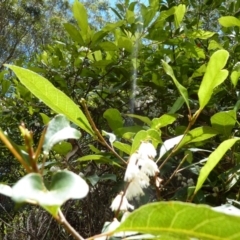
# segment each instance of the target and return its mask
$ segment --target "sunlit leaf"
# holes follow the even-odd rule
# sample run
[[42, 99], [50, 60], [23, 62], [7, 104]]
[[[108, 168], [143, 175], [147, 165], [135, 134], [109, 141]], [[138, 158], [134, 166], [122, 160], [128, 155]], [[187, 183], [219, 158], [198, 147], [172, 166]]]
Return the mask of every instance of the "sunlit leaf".
[[165, 202], [151, 203], [141, 207], [130, 214], [124, 222], [117, 228], [115, 232], [135, 231], [141, 233], [148, 233], [157, 236], [157, 239], [180, 239], [187, 240], [192, 239], [211, 240], [223, 240], [230, 239], [235, 240], [239, 239], [240, 233], [238, 222], [239, 222], [240, 218], [235, 216], [230, 216], [226, 214], [217, 212], [205, 205], [199, 205], [181, 202], [171, 201], [173, 202]]
[[231, 111], [225, 112], [219, 112], [215, 114], [211, 117], [211, 123], [214, 129], [221, 133], [227, 137], [231, 134], [232, 129], [236, 123], [236, 111], [232, 110]]
[[187, 89], [180, 84], [177, 80], [172, 69], [170, 65], [168, 65], [168, 63], [162, 60], [162, 64], [165, 71], [172, 79], [174, 83], [178, 89], [189, 109], [189, 102]]
[[240, 28], [240, 20], [233, 16], [225, 16], [218, 19], [218, 20], [221, 25], [225, 27], [230, 27], [239, 26]]
[[224, 69], [224, 70], [221, 69], [225, 66], [229, 56], [229, 53], [225, 50], [218, 50], [218, 51], [214, 53], [211, 57], [209, 62], [207, 66], [206, 72], [201, 83], [198, 93], [200, 108], [202, 109], [206, 106], [212, 95], [213, 91], [213, 89], [219, 85], [226, 79], [228, 75], [228, 71]]
[[183, 4], [181, 4], [177, 6], [174, 14], [174, 19], [175, 27], [178, 28], [179, 28], [185, 14], [186, 10], [186, 6]]
[[233, 138], [235, 139], [230, 139], [226, 140], [220, 144], [216, 150], [210, 154], [206, 163], [202, 169], [201, 168], [200, 174], [198, 178], [197, 183], [195, 190], [195, 193], [200, 189], [210, 173], [218, 163], [226, 152], [238, 141], [240, 140], [239, 138]]
[[85, 35], [87, 34], [88, 30], [88, 19], [87, 12], [83, 4], [81, 3], [77, 0], [75, 0], [73, 4], [73, 13], [74, 17], [76, 20], [80, 29], [83, 33]]
[[15, 66], [11, 65], [5, 65], [8, 67], [16, 74], [22, 84], [28, 88], [35, 96], [41, 100], [48, 106], [58, 113], [62, 113], [71, 121], [80, 127], [87, 132], [92, 135], [94, 134], [92, 129], [87, 119], [83, 113], [80, 109], [78, 105], [77, 105], [66, 95], [61, 91], [54, 87], [48, 80], [41, 76], [29, 70]]
[[165, 114], [163, 115], [159, 118], [154, 118], [152, 121], [151, 128], [153, 128], [157, 130], [161, 128], [171, 124], [175, 121], [176, 121], [177, 117], [177, 115], [175, 114]]
[[150, 126], [151, 125], [151, 121], [148, 117], [144, 116], [142, 116], [134, 114], [126, 114], [126, 116], [133, 118], [139, 119], [140, 120], [144, 123], [145, 123]]

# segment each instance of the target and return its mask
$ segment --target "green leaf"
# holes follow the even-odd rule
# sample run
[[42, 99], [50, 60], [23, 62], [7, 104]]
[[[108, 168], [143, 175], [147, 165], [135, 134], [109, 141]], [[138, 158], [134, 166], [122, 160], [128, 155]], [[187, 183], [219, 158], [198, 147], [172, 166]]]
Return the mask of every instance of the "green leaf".
[[114, 131], [118, 128], [124, 127], [123, 126], [123, 120], [121, 114], [118, 110], [114, 108], [109, 108], [111, 109], [108, 109], [104, 112], [103, 117], [107, 120], [108, 124], [113, 131]]
[[55, 145], [54, 146], [52, 149], [52, 150], [61, 155], [65, 155], [72, 150], [72, 144], [68, 142], [61, 142]]
[[230, 139], [226, 140], [219, 145], [217, 149], [213, 152], [212, 152], [208, 158], [207, 162], [201, 170], [197, 182], [196, 188], [194, 193], [198, 193], [196, 192], [200, 189], [210, 173], [218, 163], [226, 152], [227, 152], [227, 150], [231, 148], [236, 142], [240, 140], [239, 138], [233, 138], [235, 139]]
[[154, 118], [152, 121], [151, 128], [153, 128], [157, 130], [159, 130], [161, 128], [171, 124], [175, 121], [176, 121], [177, 117], [177, 115], [175, 114], [165, 114], [163, 115], [159, 118]]
[[228, 75], [228, 71], [224, 69], [223, 70], [221, 69], [225, 66], [229, 56], [229, 53], [225, 50], [217, 50], [211, 57], [206, 69], [206, 71], [200, 86], [198, 93], [200, 108], [203, 109], [207, 104], [210, 99], [213, 92], [213, 89], [219, 85], [226, 79]]
[[134, 114], [126, 114], [126, 116], [128, 116], [132, 118], [135, 118], [140, 120], [144, 123], [145, 123], [149, 126], [151, 126], [151, 120], [147, 117]]
[[128, 38], [124, 37], [119, 37], [118, 42], [118, 47], [121, 48], [125, 49], [127, 52], [131, 53], [133, 49], [133, 45], [132, 41]]
[[232, 27], [236, 26], [240, 27], [240, 20], [235, 17], [231, 16], [225, 16], [218, 19], [218, 20], [221, 25], [225, 27]]
[[74, 17], [76, 20], [80, 29], [83, 33], [84, 38], [87, 34], [88, 30], [88, 19], [87, 12], [83, 4], [81, 3], [77, 0], [75, 0], [73, 4], [73, 13]]
[[109, 156], [102, 154], [98, 154], [94, 155], [88, 155], [78, 158], [77, 161], [82, 161], [80, 162], [85, 161], [89, 161], [96, 160], [100, 161], [109, 162], [110, 160]]
[[127, 144], [117, 141], [116, 140], [113, 144], [114, 147], [123, 152], [129, 155], [130, 155], [131, 151], [131, 146]]
[[179, 96], [176, 101], [175, 101], [173, 105], [168, 113], [170, 114], [174, 114], [175, 113], [181, 108], [185, 101], [183, 97], [181, 96]]
[[32, 92], [35, 96], [41, 100], [48, 106], [56, 112], [64, 114], [68, 119], [93, 136], [94, 133], [87, 119], [83, 113], [77, 105], [67, 96], [61, 91], [54, 87], [48, 80], [41, 76], [29, 70], [12, 65], [5, 65], [8, 67], [16, 74], [22, 84]]
[[56, 116], [49, 122], [47, 129], [44, 140], [43, 148], [44, 150], [44, 154], [49, 154], [49, 152], [55, 144], [64, 140], [69, 139], [78, 139], [81, 137], [81, 133], [77, 130], [74, 128], [70, 127], [70, 123], [64, 115], [60, 114]]
[[178, 89], [180, 93], [184, 99], [186, 103], [188, 108], [190, 108], [189, 106], [189, 102], [187, 89], [180, 84], [177, 80], [172, 69], [170, 65], [168, 65], [168, 63], [162, 60], [163, 67], [166, 73], [171, 77], [174, 82], [174, 83]]
[[160, 135], [159, 131], [158, 131], [154, 129], [150, 129], [146, 131], [144, 130], [139, 131], [135, 136], [132, 144], [131, 153], [132, 155], [138, 149], [142, 141], [147, 141], [151, 140], [155, 148], [156, 148], [159, 143], [161, 142]]
[[230, 78], [232, 83], [234, 86], [236, 88], [238, 81], [240, 77], [240, 72], [238, 71], [233, 71], [231, 74]]
[[208, 139], [213, 137], [217, 135], [219, 132], [213, 128], [206, 126], [202, 126], [204, 127], [198, 127], [194, 129], [193, 129], [186, 134], [179, 145], [178, 148], [179, 149], [184, 145], [195, 142], [201, 142]]
[[183, 4], [181, 4], [177, 6], [174, 14], [174, 19], [175, 27], [178, 28], [179, 28], [185, 14], [186, 10], [186, 6]]
[[118, 232], [135, 231], [141, 233], [148, 233], [157, 236], [157, 239], [180, 239], [187, 240], [191, 239], [212, 240], [225, 240], [230, 239], [235, 240], [239, 239], [240, 234], [239, 227], [239, 217], [229, 215], [215, 211], [208, 206], [204, 205], [199, 205], [174, 201], [166, 202], [151, 203], [143, 206], [137, 209], [127, 217], [115, 231]]
[[107, 51], [114, 51], [118, 50], [118, 47], [112, 42], [103, 42], [98, 45], [104, 50]]
[[215, 34], [215, 32], [205, 31], [201, 29], [197, 30], [196, 30], [192, 32], [186, 34], [187, 36], [187, 37], [195, 39], [207, 39], [211, 37]]
[[58, 171], [55, 175], [54, 173], [49, 190], [45, 186], [41, 175], [37, 173], [31, 173], [25, 176], [21, 179], [13, 186], [12, 191], [12, 197], [13, 201], [21, 203], [22, 202], [27, 202], [40, 205], [56, 217], [59, 208], [63, 203], [70, 199], [80, 199], [86, 196], [89, 190], [89, 188], [85, 181], [78, 175], [72, 172], [68, 171]]
[[80, 45], [84, 45], [84, 41], [81, 34], [77, 28], [73, 25], [69, 23], [64, 23], [64, 27], [72, 39], [74, 41], [80, 44]]
[[2, 85], [1, 94], [4, 95], [6, 94], [9, 89], [9, 88], [11, 85], [11, 81], [3, 79], [2, 81]]
[[231, 135], [232, 128], [235, 126], [236, 120], [236, 111], [232, 110], [231, 111], [225, 112], [219, 112], [215, 114], [211, 117], [211, 123], [213, 128], [227, 137], [229, 137], [229, 135]]
[[43, 113], [39, 113], [42, 119], [44, 125], [47, 125], [49, 123], [50, 119], [47, 115]]

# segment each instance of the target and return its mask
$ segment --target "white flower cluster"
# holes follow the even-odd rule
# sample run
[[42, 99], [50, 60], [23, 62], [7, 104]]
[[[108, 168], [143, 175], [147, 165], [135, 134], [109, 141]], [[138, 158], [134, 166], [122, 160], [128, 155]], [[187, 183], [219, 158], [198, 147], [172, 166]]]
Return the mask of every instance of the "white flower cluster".
[[[137, 152], [132, 154], [129, 159], [127, 168], [124, 177], [124, 181], [128, 182], [127, 187], [125, 193], [122, 192], [116, 196], [112, 203], [110, 208], [114, 211], [122, 211], [126, 212], [130, 209], [134, 210], [134, 207], [127, 201], [144, 194], [142, 189], [147, 187], [150, 185], [150, 181], [149, 177], [154, 176], [159, 172], [157, 164], [153, 160], [156, 156], [156, 151], [153, 145], [149, 142], [142, 142]], [[161, 182], [161, 178], [156, 178], [156, 186], [159, 186]]]
[[126, 198], [129, 200], [144, 194], [142, 189], [148, 187], [150, 183], [149, 184], [150, 179], [149, 178], [150, 176], [154, 176], [159, 172], [157, 164], [152, 160], [156, 157], [156, 151], [153, 145], [149, 142], [142, 142], [137, 152], [131, 155], [128, 164], [125, 174], [124, 180], [128, 182], [129, 182], [129, 184], [126, 193]]

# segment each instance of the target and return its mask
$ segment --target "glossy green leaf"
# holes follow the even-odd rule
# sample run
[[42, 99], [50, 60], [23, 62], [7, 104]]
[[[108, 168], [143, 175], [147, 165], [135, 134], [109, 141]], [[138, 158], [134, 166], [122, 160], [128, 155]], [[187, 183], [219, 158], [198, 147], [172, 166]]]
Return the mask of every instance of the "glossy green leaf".
[[87, 119], [83, 113], [80, 109], [78, 105], [77, 105], [66, 95], [61, 91], [54, 87], [48, 80], [41, 76], [29, 70], [12, 65], [5, 65], [8, 67], [16, 74], [22, 84], [26, 86], [35, 96], [41, 100], [48, 106], [56, 112], [64, 114], [68, 119], [93, 136], [94, 133]]
[[180, 84], [177, 80], [172, 69], [170, 65], [168, 65], [168, 63], [162, 60], [162, 64], [165, 71], [172, 79], [177, 88], [184, 99], [184, 100], [188, 107], [189, 109], [189, 102], [187, 89]]
[[240, 140], [239, 138], [233, 138], [235, 139], [230, 139], [226, 140], [219, 145], [215, 151], [210, 154], [206, 163], [202, 169], [201, 168], [200, 174], [198, 178], [195, 190], [195, 193], [200, 189], [210, 173], [218, 163], [226, 152], [238, 141]]
[[81, 34], [77, 28], [73, 25], [69, 23], [64, 23], [64, 27], [72, 39], [74, 41], [80, 44], [80, 45], [84, 45], [84, 41], [81, 35]]
[[213, 89], [219, 85], [226, 79], [228, 75], [228, 71], [224, 69], [223, 70], [221, 69], [225, 66], [229, 56], [229, 53], [225, 50], [218, 50], [218, 51], [214, 53], [211, 57], [209, 62], [207, 66], [206, 72], [201, 83], [198, 93], [200, 108], [202, 109], [206, 106], [210, 99], [213, 93]]
[[145, 123], [149, 126], [151, 126], [151, 121], [148, 117], [144, 116], [142, 116], [134, 114], [126, 114], [126, 116], [133, 118], [139, 119], [140, 120], [144, 123]]
[[27, 202], [40, 205], [52, 214], [56, 216], [59, 207], [65, 202], [70, 199], [80, 199], [86, 196], [89, 190], [89, 188], [85, 181], [78, 175], [72, 172], [68, 171], [58, 171], [55, 175], [54, 173], [49, 189], [46, 188], [41, 175], [36, 173], [31, 173], [25, 176], [14, 185], [12, 189], [12, 197], [13, 201], [21, 203], [22, 202]]
[[175, 114], [165, 114], [163, 115], [159, 118], [154, 118], [152, 121], [151, 128], [153, 128], [157, 130], [159, 130], [161, 128], [171, 124], [175, 121], [176, 121], [177, 117], [177, 115]]
[[225, 27], [232, 27], [236, 26], [240, 27], [240, 20], [233, 16], [225, 16], [218, 19], [218, 20], [221, 25]]
[[124, 127], [123, 126], [123, 120], [121, 114], [118, 110], [114, 108], [109, 108], [111, 109], [108, 109], [104, 112], [103, 117], [107, 120], [108, 124], [113, 131], [114, 131], [118, 128]]
[[83, 33], [83, 37], [84, 36], [87, 34], [88, 30], [88, 18], [86, 9], [85, 9], [84, 5], [77, 0], [75, 0], [73, 4], [73, 13], [74, 17], [76, 20], [80, 29]]
[[49, 154], [49, 152], [55, 144], [60, 142], [64, 140], [71, 139], [78, 139], [81, 137], [81, 133], [77, 130], [76, 129], [71, 127], [70, 124], [70, 123], [66, 117], [64, 115], [60, 114], [56, 116], [49, 122], [45, 136], [43, 145], [44, 153], [45, 154]]
[[211, 123], [213, 128], [227, 137], [231, 134], [232, 128], [235, 126], [236, 122], [236, 111], [232, 110], [231, 111], [225, 112], [219, 112], [215, 114], [211, 117]]
[[174, 19], [175, 27], [178, 28], [179, 28], [185, 14], [186, 10], [186, 6], [183, 4], [181, 4], [177, 6], [174, 14]]
[[212, 240], [238, 240], [240, 236], [239, 223], [240, 218], [215, 211], [206, 205], [199, 205], [188, 203], [173, 201], [168, 202], [150, 203], [139, 208], [129, 215], [125, 221], [117, 228], [115, 232], [135, 231], [141, 233], [146, 233], [155, 235], [159, 239], [178, 239], [187, 240], [191, 239]]

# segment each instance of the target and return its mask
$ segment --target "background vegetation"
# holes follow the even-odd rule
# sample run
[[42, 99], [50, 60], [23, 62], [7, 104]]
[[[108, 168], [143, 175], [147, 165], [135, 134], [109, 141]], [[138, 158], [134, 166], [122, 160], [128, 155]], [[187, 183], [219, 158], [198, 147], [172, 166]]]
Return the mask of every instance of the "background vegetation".
[[[136, 144], [143, 140], [151, 140], [157, 149], [158, 155], [159, 177], [163, 180], [159, 188], [154, 185], [146, 189], [144, 196], [132, 202], [136, 208], [151, 202], [174, 200], [208, 205], [214, 207], [227, 203], [239, 207], [239, 189], [240, 147], [235, 137], [239, 137], [239, 113], [240, 100], [238, 80], [240, 76], [240, 10], [240, 1], [220, 0], [166, 1], [152, 0], [148, 2], [128, 1], [119, 2], [112, 6], [106, 1], [84, 1], [89, 16], [75, 3], [64, 1], [8, 1], [0, 0], [1, 15], [0, 20], [0, 116], [1, 128], [19, 147], [24, 145], [18, 126], [23, 122], [27, 128], [33, 132], [34, 147], [38, 143], [45, 124], [58, 113], [31, 90], [9, 68], [5, 68], [4, 64], [11, 64], [28, 69], [41, 75], [69, 97], [84, 113], [88, 110], [96, 127], [104, 137], [106, 144], [81, 126], [74, 126], [82, 132], [80, 140], [70, 139], [52, 149], [45, 164], [44, 178], [49, 179], [57, 169], [67, 169], [82, 175], [91, 188], [87, 197], [81, 200], [69, 200], [63, 206], [62, 211], [75, 229], [86, 238], [100, 233], [106, 221], [112, 221], [114, 216], [109, 207], [114, 197], [121, 191], [124, 184], [123, 178], [126, 167], [120, 159], [127, 161], [130, 155], [137, 149]], [[0, 195], [0, 239], [72, 239], [50, 216], [40, 208], [27, 205], [15, 208], [13, 202], [7, 197]], [[4, 145], [0, 142], [0, 182], [11, 186], [25, 175], [24, 170]], [[204, 165], [214, 150], [216, 154], [213, 165], [204, 169]], [[173, 139], [183, 134], [188, 136], [182, 143]], [[116, 141], [110, 143], [108, 133], [114, 134]], [[223, 73], [222, 67], [229, 71], [225, 77], [219, 76]], [[86, 105], [82, 104], [81, 98], [86, 99]], [[219, 153], [218, 146], [225, 143]], [[163, 145], [168, 151], [163, 152]]]

